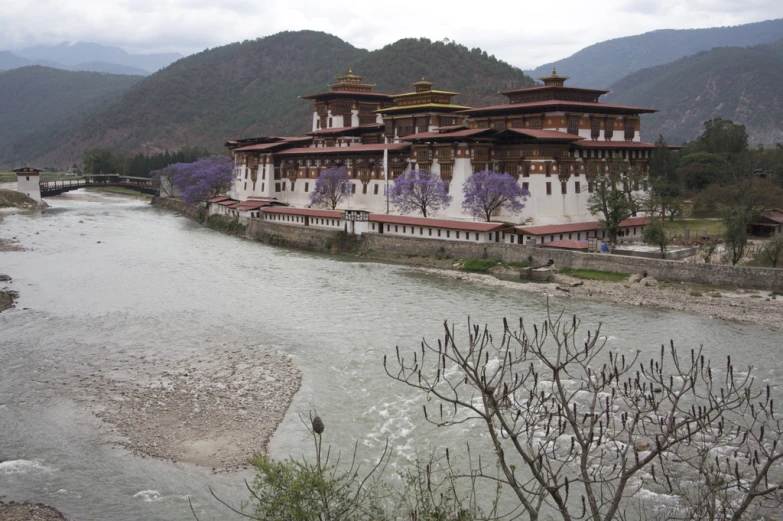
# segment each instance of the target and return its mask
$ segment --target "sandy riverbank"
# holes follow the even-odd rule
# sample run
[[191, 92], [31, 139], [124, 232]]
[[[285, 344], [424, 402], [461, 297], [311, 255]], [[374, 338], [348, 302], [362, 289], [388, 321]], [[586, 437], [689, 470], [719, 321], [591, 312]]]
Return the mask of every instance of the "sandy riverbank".
[[557, 273], [555, 283], [526, 283], [500, 279], [492, 275], [422, 267], [411, 267], [412, 270], [458, 279], [468, 283], [474, 283], [556, 296], [563, 298], [574, 298], [626, 305], [641, 306], [699, 314], [713, 318], [756, 325], [777, 331], [783, 329], [783, 296], [776, 297], [767, 292], [751, 290], [729, 290], [682, 284], [662, 283], [646, 286], [637, 283], [582, 280]]
[[116, 444], [138, 455], [192, 463], [217, 469], [234, 469], [246, 466], [249, 458], [255, 453], [265, 451], [268, 443], [285, 414], [301, 383], [301, 373], [287, 356], [256, 346], [219, 352], [208, 360], [194, 360], [171, 363], [135, 359], [118, 371], [105, 371], [80, 377], [73, 399], [84, 402], [96, 415], [109, 425], [116, 436]]

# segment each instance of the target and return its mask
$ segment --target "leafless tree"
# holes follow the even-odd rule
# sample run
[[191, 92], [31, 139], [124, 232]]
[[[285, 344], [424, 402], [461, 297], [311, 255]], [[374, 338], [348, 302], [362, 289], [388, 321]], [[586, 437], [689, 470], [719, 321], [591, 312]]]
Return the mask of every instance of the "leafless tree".
[[[756, 390], [751, 371], [736, 371], [730, 359], [721, 368], [714, 368], [699, 347], [682, 356], [672, 343], [648, 361], [606, 349], [600, 329], [582, 334], [578, 319], [549, 314], [541, 326], [527, 328], [521, 319], [516, 330], [504, 320], [502, 335], [494, 337], [487, 328], [471, 325], [465, 343], [457, 339], [453, 326], [445, 325], [444, 338], [433, 345], [423, 340], [420, 349], [404, 357], [397, 348], [397, 361], [383, 361], [388, 375], [440, 402], [434, 408], [424, 406], [425, 419], [441, 427], [479, 421], [497, 460], [475, 466], [468, 475], [509, 488], [526, 518], [535, 521], [543, 516], [600, 521], [638, 517], [640, 509], [661, 508], [639, 499], [651, 493], [671, 495], [674, 503], [666, 506], [668, 519], [741, 519], [779, 503], [781, 496], [781, 427], [770, 389]], [[490, 471], [499, 466], [499, 474]]]

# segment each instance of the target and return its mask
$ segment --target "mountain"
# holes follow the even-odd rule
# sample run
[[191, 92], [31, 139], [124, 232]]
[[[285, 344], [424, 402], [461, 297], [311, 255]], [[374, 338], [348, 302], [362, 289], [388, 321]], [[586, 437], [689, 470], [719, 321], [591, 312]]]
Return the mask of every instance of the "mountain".
[[783, 18], [761, 22], [729, 27], [681, 30], [658, 30], [638, 35], [605, 41], [590, 46], [565, 59], [543, 65], [528, 73], [535, 78], [549, 75], [555, 66], [559, 73], [571, 77], [569, 84], [582, 87], [605, 88], [628, 74], [646, 68], [671, 62], [690, 55], [718, 47], [746, 47], [769, 43], [783, 37]]
[[95, 43], [78, 42], [74, 44], [63, 43], [52, 46], [39, 45], [13, 51], [15, 55], [32, 61], [45, 60], [61, 64], [67, 68], [93, 62], [109, 63], [146, 71], [145, 75], [161, 69], [182, 58], [182, 54], [174, 53], [132, 54], [118, 47], [106, 46]]
[[347, 72], [349, 67], [376, 85], [375, 91], [393, 94], [412, 90], [411, 84], [423, 76], [436, 83], [436, 88], [464, 92], [454, 102], [479, 105], [503, 102], [498, 90], [534, 84], [520, 70], [478, 51], [470, 51], [466, 47], [421, 39], [402, 40], [373, 52], [356, 48], [334, 36], [312, 31], [282, 32], [260, 39], [214, 48], [182, 59], [141, 81], [104, 109], [67, 128], [51, 128], [31, 139], [22, 136], [0, 154], [0, 164], [24, 160], [44, 165], [69, 164], [80, 160], [84, 150], [95, 146], [149, 152], [177, 149], [184, 145], [200, 146], [219, 151], [226, 139], [265, 135], [292, 135], [309, 131], [313, 104], [296, 97], [325, 91], [336, 75]]
[[0, 150], [15, 139], [57, 125], [63, 126], [67, 124], [67, 120], [88, 112], [115, 98], [143, 78], [136, 76], [100, 74], [89, 72], [73, 72], [38, 66], [29, 66], [0, 73]]
[[650, 141], [662, 133], [670, 143], [679, 143], [697, 137], [702, 133], [704, 120], [720, 117], [744, 124], [748, 131], [750, 143], [764, 143], [783, 142], [783, 38], [771, 44], [747, 48], [719, 48], [704, 52], [666, 64], [638, 71], [611, 85], [613, 92], [602, 98], [607, 102], [656, 108], [659, 112], [644, 117], [642, 125], [643, 139]]

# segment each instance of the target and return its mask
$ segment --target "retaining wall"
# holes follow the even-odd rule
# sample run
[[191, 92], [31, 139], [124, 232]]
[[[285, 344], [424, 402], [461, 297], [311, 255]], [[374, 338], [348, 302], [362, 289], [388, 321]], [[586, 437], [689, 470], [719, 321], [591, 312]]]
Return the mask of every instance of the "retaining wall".
[[[332, 252], [367, 252], [365, 257], [406, 262], [406, 256], [459, 259], [476, 258], [494, 259], [505, 262], [520, 262], [531, 257], [534, 265], [542, 265], [553, 259], [557, 268], [569, 267], [619, 272], [629, 274], [647, 271], [650, 276], [668, 281], [783, 292], [783, 269], [705, 264], [693, 264], [676, 261], [605, 254], [576, 252], [505, 243], [472, 243], [468, 241], [448, 241], [432, 239], [376, 234], [365, 234], [358, 237], [331, 230], [300, 226], [285, 225], [257, 219], [250, 219], [245, 234], [249, 239], [311, 251]], [[178, 211], [197, 220], [203, 210], [178, 200], [154, 198], [152, 204]]]

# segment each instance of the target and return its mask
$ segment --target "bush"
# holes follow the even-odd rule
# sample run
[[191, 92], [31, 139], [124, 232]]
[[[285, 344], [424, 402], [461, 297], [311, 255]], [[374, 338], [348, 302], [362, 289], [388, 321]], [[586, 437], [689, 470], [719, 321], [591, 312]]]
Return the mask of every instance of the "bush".
[[477, 259], [473, 258], [471, 259], [466, 259], [462, 264], [462, 269], [466, 271], [477, 272], [481, 272], [485, 273], [490, 271], [499, 263], [495, 260], [483, 259]]

